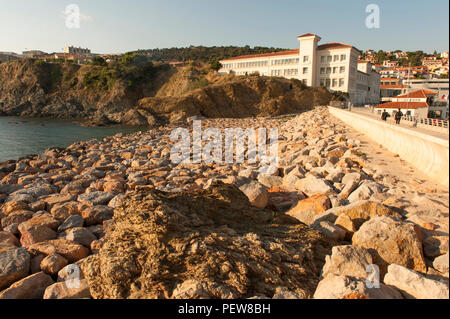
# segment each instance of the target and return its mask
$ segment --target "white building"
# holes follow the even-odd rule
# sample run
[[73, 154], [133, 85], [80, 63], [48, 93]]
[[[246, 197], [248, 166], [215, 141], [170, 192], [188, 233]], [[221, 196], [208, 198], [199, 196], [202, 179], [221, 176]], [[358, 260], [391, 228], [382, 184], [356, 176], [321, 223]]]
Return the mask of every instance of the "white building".
[[351, 45], [339, 43], [318, 44], [321, 39], [319, 36], [310, 33], [298, 37], [300, 44], [300, 49], [264, 54], [250, 55], [230, 58], [220, 61], [223, 67], [218, 73], [222, 74], [249, 75], [256, 74], [267, 76], [275, 76], [298, 79], [307, 85], [315, 87], [324, 86], [333, 91], [339, 91], [348, 93], [351, 102], [356, 105], [371, 104], [378, 104], [380, 95], [380, 75], [372, 69], [372, 65], [366, 61], [357, 62], [361, 52]]
[[86, 49], [79, 47], [70, 46], [66, 46], [65, 48], [64, 46], [64, 53], [69, 54], [74, 54], [89, 55], [91, 54], [91, 50], [90, 50], [86, 48]]

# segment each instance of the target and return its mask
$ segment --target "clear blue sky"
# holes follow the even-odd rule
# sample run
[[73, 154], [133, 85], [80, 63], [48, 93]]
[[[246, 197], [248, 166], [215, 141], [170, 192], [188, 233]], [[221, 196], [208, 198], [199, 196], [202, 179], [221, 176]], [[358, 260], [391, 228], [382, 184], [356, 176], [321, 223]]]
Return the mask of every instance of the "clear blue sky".
[[[142, 49], [199, 45], [211, 46], [231, 45], [270, 46], [286, 48], [298, 48], [296, 36], [306, 33], [316, 33], [322, 37], [322, 42], [342, 42], [351, 44], [360, 49], [406, 50], [447, 51], [449, 46], [449, 0], [271, 0], [122, 0], [0, 0], [0, 51], [20, 52], [26, 49], [40, 49], [47, 52], [60, 52], [65, 45], [89, 47], [94, 53], [123, 52]], [[65, 27], [64, 12], [66, 5], [72, 3], [79, 5], [82, 14], [81, 29], [69, 29]], [[365, 7], [371, 3], [380, 5], [381, 29], [367, 29], [365, 25]]]

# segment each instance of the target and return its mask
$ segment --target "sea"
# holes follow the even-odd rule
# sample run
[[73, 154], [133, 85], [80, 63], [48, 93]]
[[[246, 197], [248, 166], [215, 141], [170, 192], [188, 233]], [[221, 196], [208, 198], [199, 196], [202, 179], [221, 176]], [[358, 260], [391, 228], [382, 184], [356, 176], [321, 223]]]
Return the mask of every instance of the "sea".
[[120, 133], [127, 134], [143, 130], [143, 128], [119, 126], [107, 127], [90, 127], [82, 126], [75, 122], [68, 120], [33, 118], [14, 117], [6, 116], [0, 116], [0, 163], [9, 160], [14, 160], [27, 155], [34, 154], [39, 154], [51, 147], [66, 147], [75, 142], [82, 141], [88, 141], [92, 139], [100, 139]]

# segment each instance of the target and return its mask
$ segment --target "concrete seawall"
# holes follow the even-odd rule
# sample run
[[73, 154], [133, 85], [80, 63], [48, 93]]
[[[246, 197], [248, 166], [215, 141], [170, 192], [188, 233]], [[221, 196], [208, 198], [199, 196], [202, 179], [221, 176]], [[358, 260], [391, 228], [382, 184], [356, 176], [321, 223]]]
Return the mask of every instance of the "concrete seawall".
[[330, 113], [344, 122], [356, 130], [364, 134], [373, 140], [382, 145], [390, 151], [397, 154], [427, 175], [434, 181], [448, 187], [449, 185], [449, 140], [430, 135], [410, 129], [383, 122], [363, 115], [332, 107], [329, 108]]

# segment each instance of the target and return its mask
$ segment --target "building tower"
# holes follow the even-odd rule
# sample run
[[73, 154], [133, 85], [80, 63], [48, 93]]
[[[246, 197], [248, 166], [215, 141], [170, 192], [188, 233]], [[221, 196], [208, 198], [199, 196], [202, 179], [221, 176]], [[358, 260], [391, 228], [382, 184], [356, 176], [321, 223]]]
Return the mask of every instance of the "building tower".
[[300, 43], [300, 65], [299, 74], [303, 81], [309, 86], [313, 87], [319, 85], [318, 81], [316, 77], [317, 63], [317, 49], [318, 43], [321, 39], [320, 37], [312, 33], [308, 33], [297, 37]]

